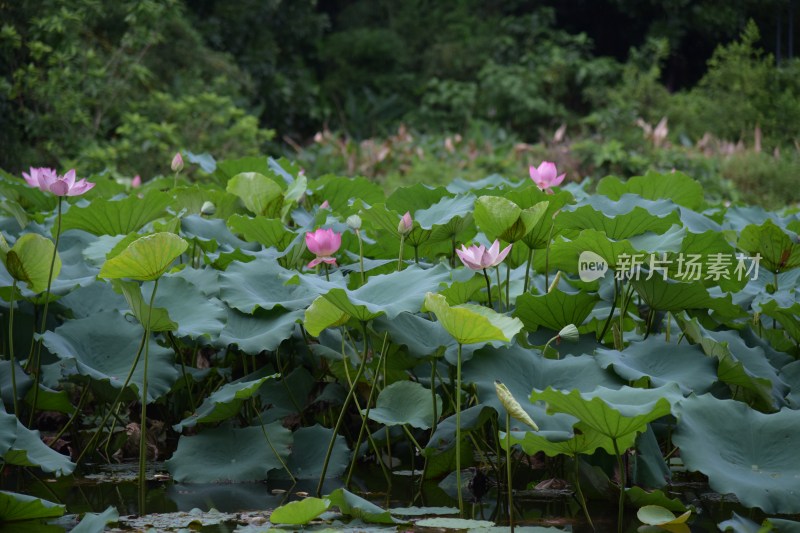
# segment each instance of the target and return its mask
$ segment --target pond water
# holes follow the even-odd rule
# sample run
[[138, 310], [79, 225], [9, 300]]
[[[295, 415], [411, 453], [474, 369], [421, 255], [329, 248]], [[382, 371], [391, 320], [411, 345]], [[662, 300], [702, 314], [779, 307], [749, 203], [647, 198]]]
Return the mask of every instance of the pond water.
[[[149, 464], [147, 497], [145, 507], [149, 523], [161, 520], [158, 530], [169, 527], [177, 529], [195, 521], [192, 530], [208, 532], [230, 532], [249, 524], [251, 532], [269, 528], [268, 516], [272, 509], [308, 494], [313, 495], [317, 480], [301, 481], [294, 485], [282, 483], [183, 484], [171, 481], [161, 463]], [[32, 529], [18, 525], [0, 527], [0, 532], [49, 531], [67, 531], [75, 525], [77, 515], [87, 512], [99, 513], [111, 505], [119, 511], [123, 531], [145, 526], [135, 519], [139, 512], [136, 463], [124, 463], [109, 465], [88, 465], [83, 474], [57, 479], [38, 478], [24, 471], [6, 472], [2, 489], [26, 493], [66, 505], [68, 516], [54, 522], [31, 524]], [[420, 487], [408, 472], [394, 477], [389, 491], [379, 470], [362, 469], [349, 489], [385, 509], [405, 507], [455, 507], [457, 503], [446, 482], [426, 481]], [[570, 489], [551, 488], [515, 491], [516, 521], [517, 526], [544, 526], [579, 533], [592, 531], [571, 491]], [[763, 518], [738, 505], [734, 499], [714, 493], [704, 484], [686, 482], [672, 485], [669, 494], [697, 507], [688, 532], [717, 531], [716, 524], [731, 517], [732, 511], [760, 522]], [[479, 501], [467, 504], [469, 518], [494, 521], [499, 526], [506, 525], [504, 495], [490, 485]], [[598, 531], [616, 531], [616, 502], [593, 499], [588, 506]], [[357, 521], [348, 526], [331, 512], [322, 516], [328, 520], [310, 529], [392, 530], [396, 527], [369, 525]], [[641, 525], [633, 508], [627, 511], [623, 531], [634, 532]], [[341, 480], [331, 478], [322, 491], [327, 493], [341, 486]], [[196, 522], [209, 524], [201, 527]], [[472, 497], [468, 491], [464, 498]]]

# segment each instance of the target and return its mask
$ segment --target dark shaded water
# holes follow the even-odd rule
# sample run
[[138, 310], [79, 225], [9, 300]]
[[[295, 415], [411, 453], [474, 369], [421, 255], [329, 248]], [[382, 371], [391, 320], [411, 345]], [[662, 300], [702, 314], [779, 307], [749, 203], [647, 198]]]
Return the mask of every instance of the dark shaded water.
[[[266, 513], [281, 505], [315, 491], [316, 479], [294, 485], [275, 483], [191, 484], [176, 483], [161, 475], [164, 471], [160, 464], [150, 465], [146, 510], [147, 514], [214, 509], [223, 512], [261, 511]], [[66, 505], [68, 514], [79, 515], [85, 512], [101, 512], [109, 506], [115, 506], [121, 516], [139, 514], [135, 464], [97, 465], [87, 474], [57, 479], [40, 478], [20, 470], [4, 472], [3, 490], [13, 490]], [[350, 490], [384, 508], [416, 506], [452, 507], [457, 505], [453, 497], [440, 487], [437, 481], [424, 482], [420, 487], [410, 475], [394, 476], [390, 492], [379, 470], [362, 469], [361, 476], [354, 479]], [[569, 490], [515, 491], [516, 523], [520, 525], [536, 525], [558, 527], [578, 533], [592, 532], [577, 502]], [[764, 517], [752, 513], [730, 499], [711, 492], [706, 485], [686, 483], [672, 487], [672, 494], [697, 507], [689, 529], [694, 532], [717, 531], [716, 524], [730, 518], [733, 510], [760, 523]], [[499, 526], [506, 523], [505, 495], [492, 488], [478, 502], [467, 504], [469, 518], [495, 521]], [[595, 500], [589, 503], [590, 512], [598, 531], [616, 531], [616, 501]], [[38, 525], [29, 531], [65, 531], [74, 525], [75, 519], [68, 517], [60, 520], [52, 529]], [[640, 526], [635, 509], [628, 509], [624, 531], [633, 532]], [[236, 525], [231, 523], [204, 527], [201, 531], [216, 532], [234, 531]], [[16, 525], [0, 527], [1, 532], [25, 532], [25, 528]], [[327, 493], [342, 485], [340, 480], [331, 480], [322, 491]]]

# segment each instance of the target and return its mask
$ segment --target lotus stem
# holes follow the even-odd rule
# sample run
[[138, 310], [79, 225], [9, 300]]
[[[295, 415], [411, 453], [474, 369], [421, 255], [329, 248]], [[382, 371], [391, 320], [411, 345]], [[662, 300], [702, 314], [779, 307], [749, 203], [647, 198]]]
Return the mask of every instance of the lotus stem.
[[456, 479], [459, 513], [463, 516], [464, 506], [461, 481], [461, 426], [460, 422], [461, 406], [461, 388], [462, 344], [458, 342], [457, 357], [457, 365], [456, 388], [455, 392], [456, 400]]
[[[356, 235], [358, 239], [359, 245], [359, 250], [360, 272], [360, 277], [361, 285], [365, 285], [364, 253], [363, 255], [363, 241], [361, 235], [360, 230], [355, 230]], [[401, 248], [401, 256], [402, 254], [402, 246]]]
[[82, 411], [83, 405], [89, 389], [88, 384], [84, 386], [77, 406], [74, 412], [70, 418], [67, 422], [59, 431], [52, 440], [49, 446], [51, 448], [74, 422], [78, 416]]
[[486, 269], [483, 269], [483, 273], [486, 281], [487, 289], [488, 305], [490, 309], [493, 309], [493, 305], [491, 293], [491, 289], [490, 280], [487, 272]]
[[[16, 289], [17, 291], [16, 280], [15, 278], [12, 283], [12, 287], [10, 299], [8, 334], [9, 351], [12, 388], [14, 415], [19, 419], [19, 413], [17, 396], [16, 375], [16, 361], [13, 342], [13, 330], [14, 308]], [[35, 411], [35, 402], [33, 408]]]
[[[58, 245], [60, 240], [63, 196], [58, 197], [56, 224], [56, 231], [54, 241], [54, 247], [49, 269], [47, 285], [45, 293], [45, 299], [40, 330], [39, 334], [43, 335], [45, 331], [55, 262], [57, 255]], [[42, 337], [35, 341], [34, 368], [33, 401], [28, 425], [32, 424], [38, 401], [38, 394], [39, 390]], [[25, 369], [29, 369], [30, 360], [27, 361]]]
[[550, 230], [547, 244], [546, 248], [545, 265], [545, 287], [549, 286], [549, 256], [550, 248], [552, 240], [552, 236], [555, 224], [555, 216], [557, 213], [553, 215], [553, 219]]
[[419, 264], [418, 247], [419, 246], [414, 246], [414, 254], [415, 264]]
[[269, 447], [284, 469], [289, 476], [294, 485], [298, 482], [290, 470], [273, 445], [264, 425], [260, 410], [256, 409], [256, 412], [261, 426], [262, 432]]
[[328, 265], [327, 263], [323, 263], [323, 267], [325, 275], [326, 281], [330, 281], [329, 276], [329, 272]]
[[627, 483], [626, 476], [626, 470], [618, 446], [617, 439], [612, 437], [612, 440], [619, 470], [620, 487], [620, 493], [618, 505], [618, 533], [622, 533], [624, 508], [625, 488]]
[[514, 516], [512, 481], [511, 448], [511, 438], [510, 434], [511, 428], [511, 418], [510, 413], [506, 409], [506, 472], [507, 482], [508, 504], [509, 525], [511, 533], [515, 531]]
[[609, 314], [604, 324], [603, 328], [599, 337], [598, 341], [602, 343], [603, 340], [613, 317], [619, 295], [619, 286], [616, 276], [614, 279], [614, 297]]
[[524, 285], [523, 293], [527, 293], [529, 288], [530, 274], [534, 250], [533, 248], [529, 248], [526, 266]]
[[576, 493], [585, 516], [590, 526], [591, 526], [594, 531], [595, 527], [590, 516], [586, 502], [581, 488], [580, 481], [580, 470], [579, 459], [577, 455], [573, 456], [574, 467], [575, 483]]
[[147, 420], [146, 416], [147, 406], [148, 372], [150, 326], [152, 310], [159, 280], [155, 279], [154, 284], [149, 303], [146, 320], [144, 337], [145, 341], [144, 350], [144, 368], [142, 384], [142, 398], [139, 453], [139, 498], [140, 496], [139, 509], [140, 515], [145, 515], [146, 491], [146, 475], [147, 443], [146, 438]]
[[[367, 360], [367, 339], [365, 338], [364, 352], [354, 380], [348, 391], [340, 412], [329, 443], [316, 491], [317, 496], [321, 497], [324, 482], [333, 448], [335, 444], [335, 440], [343, 422], [347, 409], [351, 400], [354, 396], [355, 389], [365, 369]], [[364, 329], [366, 332], [366, 324], [363, 324]]]
[[133, 363], [127, 377], [110, 408], [106, 413], [98, 426], [98, 430], [92, 437], [76, 460], [75, 462], [79, 464], [81, 460], [91, 447], [95, 441], [99, 438], [100, 432], [100, 428], [103, 428], [114, 410], [119, 403], [125, 390], [129, 384], [142, 353], [147, 338], [143, 336], [139, 346]]
[[511, 268], [509, 263], [506, 263], [506, 271], [507, 269], [506, 276], [506, 312], [510, 307], [510, 272]]
[[499, 306], [501, 309], [504, 308], [503, 297], [503, 293], [501, 280], [500, 273], [500, 269], [499, 264], [495, 269], [497, 279], [498, 289], [498, 294]]
[[400, 240], [399, 253], [397, 271], [398, 271], [402, 270], [404, 251], [405, 237], [406, 236], [401, 234], [400, 236]]

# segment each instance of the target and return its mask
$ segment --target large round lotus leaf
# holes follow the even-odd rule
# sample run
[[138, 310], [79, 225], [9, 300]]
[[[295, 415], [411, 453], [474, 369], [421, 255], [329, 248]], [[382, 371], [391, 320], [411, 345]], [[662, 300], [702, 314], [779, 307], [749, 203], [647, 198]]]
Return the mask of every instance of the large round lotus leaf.
[[[529, 431], [511, 431], [511, 445], [520, 445], [527, 454], [533, 455], [541, 451], [552, 457], [563, 454], [574, 457], [579, 454], [591, 455], [600, 447], [610, 454], [614, 454], [614, 447], [612, 439], [591, 427], [579, 422], [575, 428], [575, 433], [570, 439], [558, 441], [551, 441], [535, 432]], [[635, 433], [631, 433], [619, 439], [617, 445], [620, 450], [633, 446], [636, 437]], [[500, 431], [501, 438], [500, 443], [502, 448], [506, 450], [505, 433]]]
[[597, 192], [614, 200], [619, 200], [624, 194], [634, 194], [648, 200], [669, 199], [676, 204], [696, 210], [702, 207], [705, 203], [703, 189], [699, 183], [685, 174], [678, 172], [671, 172], [667, 174], [663, 174], [650, 170], [643, 176], [635, 176], [623, 181], [614, 176], [605, 177], [598, 183]]
[[288, 456], [292, 441], [292, 433], [278, 422], [262, 426], [257, 426], [234, 429], [228, 426], [224, 426], [203, 431], [195, 436], [180, 436], [177, 449], [171, 458], [165, 463], [168, 470], [176, 481], [192, 483], [206, 483], [230, 481], [238, 482], [266, 480], [270, 470], [282, 468], [281, 463], [272, 451], [273, 447], [284, 460]]
[[188, 243], [180, 237], [172, 233], [162, 232], [144, 236], [133, 242], [119, 254], [106, 261], [100, 270], [99, 277], [108, 279], [121, 278], [128, 278], [141, 281], [151, 281], [157, 279], [165, 273], [174, 260], [180, 256], [188, 247]]
[[0, 408], [0, 456], [5, 463], [13, 465], [38, 467], [45, 472], [61, 475], [68, 475], [72, 473], [76, 465], [70, 461], [68, 457], [59, 453], [45, 445], [38, 431], [27, 429], [14, 415], [3, 412]]
[[670, 413], [672, 403], [682, 397], [677, 384], [669, 384], [656, 389], [642, 389], [625, 387], [615, 390], [599, 387], [590, 392], [582, 393], [576, 389], [566, 392], [549, 387], [543, 391], [534, 390], [531, 395], [531, 401], [543, 401], [547, 403], [548, 412], [558, 412], [567, 413], [579, 419], [585, 424], [613, 439], [618, 439], [632, 433], [644, 432], [648, 423]]
[[[298, 429], [294, 434], [294, 442], [292, 446], [292, 453], [287, 463], [288, 467], [296, 479], [319, 479], [321, 474], [328, 445], [332, 436], [333, 430], [319, 425]], [[326, 478], [336, 478], [343, 473], [349, 462], [350, 451], [343, 436], [337, 435], [326, 473]], [[285, 471], [276, 471], [274, 477], [280, 479], [285, 479], [289, 477]]]
[[339, 508], [342, 514], [358, 519], [368, 523], [391, 524], [395, 524], [399, 522], [394, 519], [388, 511], [365, 499], [342, 488], [333, 491], [328, 497], [331, 501], [331, 504]]
[[[475, 383], [480, 401], [492, 406], [500, 413], [504, 412], [495, 392], [494, 381], [499, 380], [506, 385], [523, 408], [540, 427], [539, 435], [557, 440], [570, 438], [575, 418], [566, 414], [547, 415], [544, 404], [533, 404], [527, 401], [533, 388], [543, 389], [549, 386], [560, 389], [576, 388], [581, 390], [590, 391], [599, 386], [612, 388], [619, 387], [622, 383], [611, 373], [603, 370], [592, 356], [566, 357], [560, 360], [545, 359], [539, 352], [523, 348], [517, 344], [505, 348], [486, 347], [476, 352], [471, 360], [464, 364], [463, 379], [465, 383]], [[505, 417], [500, 417], [502, 425]]]
[[48, 518], [58, 517], [63, 515], [65, 511], [65, 506], [28, 495], [4, 491], [0, 491], [0, 522], [4, 523], [24, 520]]
[[108, 523], [116, 523], [119, 519], [119, 512], [115, 507], [109, 506], [101, 513], [86, 513], [77, 526], [71, 530], [71, 533], [97, 533], [106, 531]]
[[440, 397], [436, 394], [436, 407], [435, 412], [431, 397], [431, 391], [417, 382], [405, 381], [398, 381], [388, 386], [380, 392], [375, 407], [369, 411], [369, 418], [387, 426], [402, 425], [407, 424], [420, 429], [427, 429], [433, 426], [434, 413], [442, 413], [442, 402]]
[[300, 310], [285, 312], [279, 309], [274, 309], [270, 311], [257, 310], [251, 315], [247, 315], [232, 309], [228, 309], [226, 322], [218, 338], [211, 343], [218, 348], [225, 348], [231, 345], [235, 345], [242, 351], [248, 354], [257, 354], [265, 350], [273, 351], [285, 340], [291, 337], [296, 327], [296, 323], [302, 319], [304, 311]]
[[785, 409], [773, 414], [766, 414], [753, 410], [745, 404], [731, 400], [719, 400], [708, 394], [699, 397], [692, 396], [680, 402], [674, 409], [678, 422], [673, 438], [675, 444], [680, 447], [682, 460], [688, 469], [702, 472], [708, 477], [711, 488], [721, 493], [733, 493], [746, 507], [758, 507], [767, 513], [793, 514], [800, 512], [800, 462], [797, 458], [797, 445], [800, 441], [800, 411]]
[[487, 308], [475, 305], [467, 304], [451, 307], [443, 295], [429, 293], [425, 296], [424, 309], [434, 313], [441, 324], [459, 344], [469, 344], [493, 341], [509, 341], [522, 329], [523, 323], [518, 319], [505, 316]]
[[283, 191], [275, 181], [257, 172], [242, 172], [229, 179], [227, 186], [227, 192], [238, 196], [242, 201], [247, 209], [257, 215], [263, 215], [273, 217], [277, 216], [280, 212]]
[[71, 229], [79, 229], [97, 235], [125, 235], [140, 230], [145, 224], [162, 216], [171, 200], [171, 194], [157, 191], [150, 191], [143, 200], [134, 194], [122, 200], [110, 200], [96, 197], [89, 205], [82, 207], [74, 204], [62, 217], [62, 232]]
[[517, 306], [513, 315], [521, 319], [527, 330], [532, 331], [542, 326], [551, 330], [558, 331], [569, 324], [580, 325], [592, 311], [599, 298], [597, 294], [588, 292], [580, 292], [570, 293], [564, 292], [559, 289], [555, 289], [542, 295], [535, 295], [528, 293], [520, 295], [516, 301]]
[[301, 500], [290, 502], [275, 509], [270, 516], [270, 522], [277, 524], [302, 525], [310, 522], [330, 508], [332, 502], [328, 499], [323, 499], [312, 497], [308, 497]]
[[685, 394], [693, 392], [699, 394], [707, 392], [717, 380], [717, 361], [713, 358], [707, 357], [697, 345], [666, 343], [663, 336], [651, 336], [643, 341], [632, 342], [622, 351], [607, 349], [597, 349], [595, 356], [601, 367], [606, 368], [610, 367], [621, 377], [629, 381], [635, 381], [643, 377], [648, 377], [652, 386], [658, 387], [670, 382], [677, 383]]
[[[94, 380], [103, 381], [118, 389], [122, 386], [134, 361], [143, 333], [142, 327], [138, 324], [130, 322], [118, 312], [110, 311], [85, 318], [68, 321], [54, 330], [45, 332], [43, 339], [44, 345], [63, 361], [74, 363], [78, 372]], [[169, 391], [178, 376], [178, 372], [172, 363], [173, 351], [159, 346], [151, 337], [149, 346], [148, 377], [148, 404], [157, 399]], [[131, 383], [141, 392], [144, 373], [143, 354], [131, 379]]]
[[[181, 278], [172, 276], [164, 276], [159, 282], [154, 305], [167, 311], [171, 319], [177, 323], [176, 335], [181, 336], [188, 336], [192, 338], [205, 337], [215, 338], [222, 329], [226, 315], [226, 308], [217, 298], [204, 295], [196, 286]], [[142, 293], [147, 296], [151, 295], [152, 283], [145, 283], [142, 288]]]
[[676, 204], [668, 201], [647, 202], [635, 195], [626, 195], [617, 202], [601, 195], [594, 195], [583, 199], [575, 206], [566, 206], [556, 219], [556, 228], [594, 229], [605, 233], [609, 238], [619, 240], [649, 232], [661, 234], [667, 231], [672, 225], [680, 222]]
[[[36, 293], [43, 292], [47, 289], [51, 263], [55, 249], [52, 241], [35, 233], [27, 233], [18, 239], [8, 252], [5, 261], [7, 270], [15, 280], [26, 283], [31, 290]], [[56, 254], [52, 278], [57, 278], [61, 268], [61, 258]]]
[[658, 505], [646, 505], [637, 510], [637, 518], [645, 524], [652, 525], [667, 525], [682, 524], [686, 522], [691, 514], [691, 511], [687, 511], [681, 515], [677, 517], [669, 510]]
[[192, 415], [173, 426], [174, 430], [180, 432], [185, 427], [193, 427], [199, 423], [218, 422], [229, 418], [237, 414], [243, 402], [253, 396], [267, 379], [277, 377], [279, 373], [255, 380], [225, 384], [205, 399]]

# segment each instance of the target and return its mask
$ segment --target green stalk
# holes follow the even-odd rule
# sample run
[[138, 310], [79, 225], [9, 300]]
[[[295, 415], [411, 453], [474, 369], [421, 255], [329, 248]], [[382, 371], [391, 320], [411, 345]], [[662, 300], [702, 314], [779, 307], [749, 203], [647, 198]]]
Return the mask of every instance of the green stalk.
[[626, 471], [623, 463], [622, 456], [619, 451], [616, 437], [612, 439], [613, 445], [617, 460], [620, 479], [620, 493], [618, 505], [618, 533], [622, 533], [624, 508], [625, 488], [627, 482], [626, 477]]
[[53, 439], [49, 446], [51, 448], [74, 422], [79, 415], [82, 411], [83, 405], [89, 389], [88, 385], [83, 388], [77, 407], [74, 412], [70, 418], [67, 422], [59, 431]]
[[580, 481], [580, 476], [579, 459], [576, 454], [573, 458], [575, 469], [575, 486], [577, 495], [585, 516], [590, 526], [591, 526], [594, 531], [595, 527], [591, 519], [585, 499], [581, 488]]
[[[63, 196], [59, 196], [57, 207], [56, 232], [54, 242], [54, 249], [50, 264], [42, 318], [39, 334], [43, 335], [45, 331], [48, 311], [54, 267], [60, 238]], [[36, 405], [38, 401], [38, 396], [40, 376], [40, 359], [41, 353], [42, 339], [41, 337], [34, 342], [36, 346], [34, 358], [34, 393], [32, 407], [29, 422], [31, 426], [36, 410]], [[30, 358], [26, 363], [25, 370], [29, 370]]]
[[359, 244], [359, 251], [360, 271], [360, 275], [361, 285], [365, 285], [365, 273], [364, 264], [363, 257], [364, 259], [363, 250], [363, 241], [359, 230], [356, 230], [355, 232], [357, 236]]
[[[14, 414], [19, 419], [19, 413], [17, 396], [16, 375], [16, 362], [13, 343], [13, 330], [14, 308], [16, 290], [16, 278], [12, 283], [12, 289], [10, 299], [8, 338], [11, 374], [13, 401]], [[33, 407], [35, 411], [35, 402]]]
[[526, 266], [524, 285], [523, 293], [527, 293], [529, 288], [530, 275], [530, 271], [533, 257], [533, 252], [534, 252], [533, 248], [529, 248], [528, 256]]
[[552, 223], [549, 234], [548, 239], [546, 250], [545, 263], [545, 287], [549, 287], [549, 257], [550, 247], [552, 240], [552, 236], [555, 224], [554, 219], [556, 214], [554, 214]]
[[323, 263], [324, 270], [326, 279], [326, 281], [330, 281], [329, 276], [329, 272], [328, 265], [327, 263]]
[[506, 409], [506, 471], [507, 483], [509, 524], [511, 533], [515, 531], [514, 516], [512, 480], [511, 447], [510, 430], [511, 432], [511, 418], [510, 414]]
[[[510, 272], [511, 268], [509, 263], [506, 263], [507, 274], [506, 279], [506, 306], [505, 310], [508, 311], [510, 308]], [[498, 270], [499, 272], [499, 265]]]
[[98, 431], [94, 434], [81, 453], [75, 461], [78, 464], [94, 443], [100, 436], [99, 428], [103, 428], [114, 410], [119, 403], [125, 390], [129, 384], [144, 348], [145, 342], [145, 337], [143, 336], [139, 346], [131, 368], [111, 407], [104, 416], [98, 427]]
[[177, 342], [172, 332], [167, 331], [167, 336], [176, 354], [179, 358], [181, 365], [182, 373], [189, 397], [190, 405], [192, 412], [196, 410], [188, 374], [187, 375], [183, 354], [179, 349]]
[[405, 236], [401, 234], [400, 239], [399, 254], [397, 270], [398, 271], [402, 270], [403, 259], [404, 253], [404, 246]]
[[142, 398], [139, 453], [139, 514], [144, 516], [145, 512], [146, 482], [146, 457], [147, 451], [146, 432], [147, 418], [146, 420], [147, 402], [148, 376], [149, 348], [150, 323], [152, 310], [159, 280], [155, 279], [148, 308], [147, 319], [145, 326], [144, 368], [142, 387]]
[[458, 342], [457, 361], [457, 365], [456, 388], [455, 392], [456, 400], [456, 478], [459, 513], [463, 516], [464, 508], [461, 479], [461, 426], [460, 422], [461, 406], [461, 371], [462, 349], [462, 344]]
[[503, 297], [503, 293], [501, 280], [500, 273], [500, 269], [499, 264], [495, 269], [496, 273], [498, 288], [499, 309], [504, 309]]
[[491, 293], [491, 289], [489, 277], [487, 273], [485, 268], [484, 267], [483, 272], [486, 281], [487, 289], [488, 304], [490, 309], [493, 309], [493, 305]]
[[[343, 422], [347, 409], [352, 398], [354, 397], [355, 389], [364, 371], [367, 361], [367, 342], [365, 337], [364, 350], [360, 364], [352, 385], [350, 386], [340, 412], [329, 443], [316, 491], [317, 497], [321, 496], [323, 486], [333, 448], [335, 444], [335, 440]], [[366, 324], [363, 324], [364, 329], [366, 330]]]
[[265, 438], [268, 445], [275, 456], [281, 464], [283, 468], [289, 476], [294, 485], [298, 482], [288, 467], [275, 448], [270, 439], [262, 419], [260, 410], [256, 408], [256, 413], [259, 419], [263, 434]]

